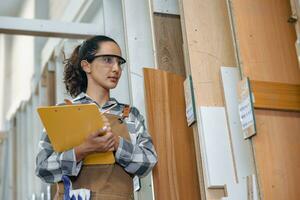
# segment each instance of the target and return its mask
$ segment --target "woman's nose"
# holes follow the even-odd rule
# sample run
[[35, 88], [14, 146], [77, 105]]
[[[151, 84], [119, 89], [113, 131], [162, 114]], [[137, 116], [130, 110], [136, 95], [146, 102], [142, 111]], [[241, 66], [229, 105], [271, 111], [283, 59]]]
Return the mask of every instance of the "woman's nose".
[[115, 61], [113, 65], [112, 70], [115, 72], [119, 72], [121, 69], [121, 67], [117, 61]]

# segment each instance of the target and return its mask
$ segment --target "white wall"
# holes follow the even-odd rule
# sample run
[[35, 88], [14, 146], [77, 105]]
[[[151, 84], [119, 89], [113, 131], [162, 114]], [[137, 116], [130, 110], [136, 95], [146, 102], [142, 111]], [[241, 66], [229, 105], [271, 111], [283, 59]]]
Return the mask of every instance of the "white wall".
[[[70, 0], [49, 0], [49, 19], [56, 20], [63, 20], [62, 17], [65, 10], [68, 5], [68, 4]], [[79, 1], [77, 0], [71, 0], [74, 1]]]
[[0, 131], [4, 129], [4, 106], [2, 98], [4, 97], [4, 83], [5, 63], [5, 42], [4, 35], [0, 34]]

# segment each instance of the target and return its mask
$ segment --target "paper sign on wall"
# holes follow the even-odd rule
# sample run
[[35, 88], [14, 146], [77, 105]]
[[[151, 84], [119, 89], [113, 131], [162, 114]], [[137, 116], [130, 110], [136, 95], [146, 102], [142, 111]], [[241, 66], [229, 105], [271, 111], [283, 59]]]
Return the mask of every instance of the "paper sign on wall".
[[250, 83], [249, 78], [245, 78], [239, 82], [238, 85], [238, 98], [239, 106], [238, 104], [239, 110], [239, 114], [243, 132], [244, 136], [245, 139], [249, 138], [254, 135], [256, 134], [255, 120], [253, 108], [252, 93], [251, 94]]
[[191, 75], [189, 75], [184, 82], [184, 91], [185, 95], [186, 111], [186, 115], [188, 126], [190, 126], [196, 121], [196, 117], [195, 102], [193, 90], [192, 79]]
[[134, 190], [135, 192], [139, 191], [141, 187], [140, 178], [138, 176], [134, 176], [133, 181]]

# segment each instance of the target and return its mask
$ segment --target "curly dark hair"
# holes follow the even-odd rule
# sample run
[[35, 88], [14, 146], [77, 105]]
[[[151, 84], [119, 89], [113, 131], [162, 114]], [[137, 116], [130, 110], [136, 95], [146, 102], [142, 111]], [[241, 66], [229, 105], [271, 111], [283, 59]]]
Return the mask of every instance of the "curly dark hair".
[[90, 38], [85, 41], [80, 45], [77, 46], [73, 51], [70, 58], [65, 59], [64, 62], [65, 66], [64, 67], [64, 81], [66, 88], [67, 92], [73, 97], [75, 97], [81, 93], [82, 92], [86, 92], [87, 88], [87, 79], [86, 72], [84, 72], [81, 66], [81, 62], [82, 60], [86, 60], [90, 63], [93, 59], [95, 54], [96, 54], [97, 50], [101, 48], [101, 43], [106, 42], [113, 42], [119, 46], [116, 41], [109, 37], [103, 35], [99, 35]]

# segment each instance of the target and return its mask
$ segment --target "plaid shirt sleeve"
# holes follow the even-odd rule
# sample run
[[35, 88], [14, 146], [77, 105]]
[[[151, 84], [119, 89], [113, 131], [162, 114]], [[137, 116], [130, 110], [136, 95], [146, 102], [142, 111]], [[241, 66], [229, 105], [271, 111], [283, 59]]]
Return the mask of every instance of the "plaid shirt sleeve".
[[62, 175], [77, 176], [82, 166], [82, 162], [77, 163], [76, 160], [74, 149], [69, 150], [61, 153], [54, 152], [53, 148], [44, 129], [41, 139], [39, 143], [39, 151], [36, 158], [36, 175], [40, 177], [43, 181], [49, 183], [53, 183], [58, 182], [62, 180]]
[[115, 154], [116, 160], [128, 173], [142, 177], [146, 176], [152, 169], [157, 162], [157, 155], [153, 145], [151, 137], [147, 131], [144, 122], [144, 118], [139, 112], [136, 108], [132, 107], [127, 122], [129, 132], [131, 139], [131, 143], [123, 138], [120, 138], [119, 146]]

